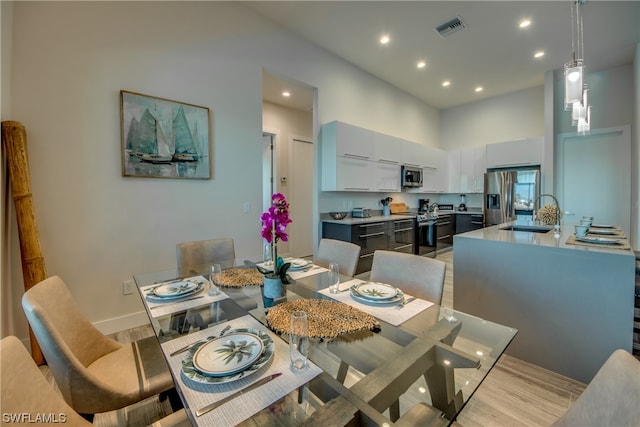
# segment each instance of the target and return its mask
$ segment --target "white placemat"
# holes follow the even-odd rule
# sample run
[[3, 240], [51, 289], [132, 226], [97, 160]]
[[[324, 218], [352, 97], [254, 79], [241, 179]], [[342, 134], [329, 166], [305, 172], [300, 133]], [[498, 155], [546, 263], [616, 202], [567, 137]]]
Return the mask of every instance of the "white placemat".
[[[330, 293], [328, 288], [320, 290], [319, 293], [341, 302], [357, 308], [379, 319], [396, 326], [401, 324], [422, 311], [434, 305], [433, 303], [428, 301], [417, 298], [402, 307], [400, 305], [384, 306], [374, 306], [358, 302], [352, 298], [348, 290], [351, 286], [365, 282], [357, 278], [349, 281], [341, 283], [338, 288], [342, 291], [335, 294]], [[405, 293], [405, 298], [410, 298], [411, 295]]]
[[290, 277], [295, 280], [329, 271], [328, 269], [320, 266], [314, 265], [313, 265], [310, 269], [301, 271], [297, 271], [289, 272]]
[[[140, 288], [144, 296], [144, 302], [148, 307], [152, 317], [160, 317], [169, 314], [189, 309], [190, 308], [213, 303], [230, 297], [222, 291], [216, 295], [208, 295], [209, 284], [205, 284], [203, 290], [196, 294], [192, 294], [182, 299], [169, 299], [165, 302], [155, 298], [151, 299], [146, 296], [150, 290], [165, 283], [164, 282]], [[208, 283], [208, 280], [202, 276], [192, 276], [183, 280], [203, 281]]]
[[[290, 364], [289, 348], [287, 343], [249, 315], [241, 317], [189, 335], [172, 340], [161, 345], [169, 366], [186, 402], [188, 408], [192, 411], [193, 418], [200, 426], [220, 426], [235, 425], [247, 419], [322, 373], [322, 369], [310, 361], [307, 367], [301, 370], [293, 369]], [[217, 336], [228, 323], [233, 328], [250, 328], [262, 330], [269, 334], [274, 343], [274, 354], [272, 360], [254, 374], [230, 383], [218, 384], [200, 384], [186, 379], [181, 373], [182, 361], [186, 353], [181, 353], [172, 357], [168, 356], [171, 352], [191, 343], [206, 339], [210, 336]], [[224, 404], [200, 417], [195, 417], [195, 411], [209, 404], [220, 400], [252, 384], [256, 381], [277, 372], [282, 372], [281, 376]]]

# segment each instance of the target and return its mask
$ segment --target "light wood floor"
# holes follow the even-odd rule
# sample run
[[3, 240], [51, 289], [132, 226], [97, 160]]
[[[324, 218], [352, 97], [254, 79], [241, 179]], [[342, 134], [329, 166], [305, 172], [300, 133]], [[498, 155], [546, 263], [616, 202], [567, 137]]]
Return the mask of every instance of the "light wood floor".
[[[548, 426], [561, 416], [584, 390], [584, 384], [504, 354], [463, 410], [456, 422], [464, 427], [496, 426], [500, 427], [523, 426]], [[96, 415], [94, 425], [105, 427], [146, 425], [170, 413], [171, 409], [168, 402], [158, 402], [158, 398], [152, 398], [121, 410]], [[447, 250], [438, 254], [437, 258], [447, 262], [447, 269], [442, 306], [453, 307], [453, 250]], [[112, 336], [119, 341], [127, 342], [153, 334], [150, 325], [121, 332]], [[52, 383], [52, 378], [46, 366], [40, 368]]]

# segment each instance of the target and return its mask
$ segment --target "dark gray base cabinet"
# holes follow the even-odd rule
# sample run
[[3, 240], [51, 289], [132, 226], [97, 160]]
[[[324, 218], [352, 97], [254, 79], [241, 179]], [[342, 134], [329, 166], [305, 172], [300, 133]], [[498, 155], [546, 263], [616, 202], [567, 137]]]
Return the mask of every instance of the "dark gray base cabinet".
[[323, 222], [323, 226], [322, 237], [351, 242], [357, 244], [362, 248], [356, 274], [360, 274], [371, 270], [372, 263], [375, 250], [393, 250], [413, 254], [415, 246], [415, 230], [413, 218], [409, 220], [394, 220], [352, 225]]
[[478, 229], [483, 228], [483, 214], [479, 213], [480, 214], [456, 214], [456, 223], [455, 234], [458, 234]]

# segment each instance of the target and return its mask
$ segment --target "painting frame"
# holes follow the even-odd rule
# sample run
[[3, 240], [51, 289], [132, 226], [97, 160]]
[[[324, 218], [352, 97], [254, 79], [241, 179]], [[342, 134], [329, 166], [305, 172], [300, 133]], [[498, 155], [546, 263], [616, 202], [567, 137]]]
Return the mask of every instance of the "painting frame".
[[210, 112], [209, 108], [192, 104], [121, 89], [120, 93], [122, 177], [128, 177], [208, 180], [212, 177]]

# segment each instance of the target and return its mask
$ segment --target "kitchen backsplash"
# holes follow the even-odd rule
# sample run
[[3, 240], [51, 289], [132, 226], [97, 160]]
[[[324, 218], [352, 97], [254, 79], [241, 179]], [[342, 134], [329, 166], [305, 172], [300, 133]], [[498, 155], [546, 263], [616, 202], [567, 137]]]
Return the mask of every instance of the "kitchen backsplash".
[[[432, 203], [453, 204], [456, 208], [460, 203], [460, 194], [425, 194], [397, 193], [363, 193], [331, 192], [321, 192], [319, 195], [319, 212], [346, 211], [350, 212], [353, 208], [362, 207], [377, 210], [382, 210], [382, 206], [380, 200], [388, 196], [392, 198], [394, 203], [405, 203], [410, 208], [418, 208], [418, 199], [427, 198]], [[482, 208], [483, 194], [466, 194], [466, 206], [469, 208]]]

